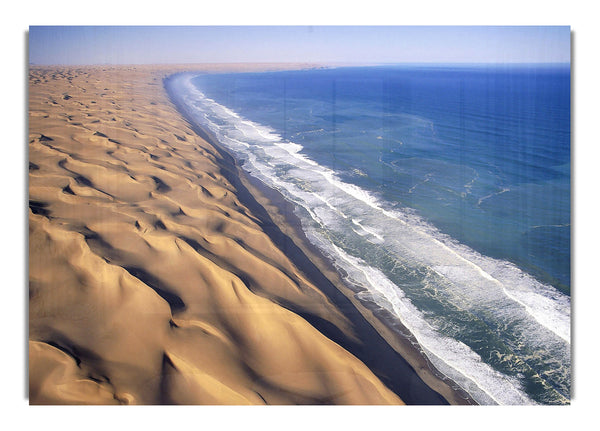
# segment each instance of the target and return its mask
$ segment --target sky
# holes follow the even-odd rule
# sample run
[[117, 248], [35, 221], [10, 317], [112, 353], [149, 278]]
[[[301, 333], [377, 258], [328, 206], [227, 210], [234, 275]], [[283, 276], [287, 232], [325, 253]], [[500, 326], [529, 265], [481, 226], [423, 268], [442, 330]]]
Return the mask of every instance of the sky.
[[230, 62], [306, 62], [329, 63], [562, 63], [570, 61], [571, 51], [570, 28], [566, 26], [336, 26], [35, 26], [29, 27], [29, 64], [148, 64]]

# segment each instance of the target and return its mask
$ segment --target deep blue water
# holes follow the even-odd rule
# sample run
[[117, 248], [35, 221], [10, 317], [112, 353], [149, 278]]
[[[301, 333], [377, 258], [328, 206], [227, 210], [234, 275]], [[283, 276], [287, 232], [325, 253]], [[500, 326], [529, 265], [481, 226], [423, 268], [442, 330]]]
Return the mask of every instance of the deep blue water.
[[252, 174], [297, 204], [297, 211], [307, 236], [348, 275], [346, 279], [363, 301], [374, 302], [394, 314], [416, 335], [425, 353], [441, 372], [449, 376], [482, 403], [567, 403], [570, 391], [570, 75], [569, 66], [407, 66], [327, 69], [286, 72], [183, 76], [173, 86], [200, 126], [211, 132]]

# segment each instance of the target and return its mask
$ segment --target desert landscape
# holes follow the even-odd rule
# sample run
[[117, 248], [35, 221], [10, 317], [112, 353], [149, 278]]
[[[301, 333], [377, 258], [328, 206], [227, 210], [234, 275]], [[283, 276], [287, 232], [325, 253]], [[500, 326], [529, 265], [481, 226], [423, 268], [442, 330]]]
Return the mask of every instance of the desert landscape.
[[[197, 70], [199, 66], [125, 66], [53, 67], [31, 66], [29, 73], [29, 394], [30, 404], [404, 404], [399, 386], [409, 393], [428, 391], [424, 399], [434, 403], [466, 403], [465, 399], [430, 373], [427, 365], [406, 340], [400, 340], [369, 315], [340, 285], [338, 274], [304, 242], [289, 213], [250, 183], [227, 154], [198, 135], [170, 101], [162, 81], [174, 72]], [[253, 65], [258, 70], [299, 65]], [[373, 346], [384, 346], [376, 358], [368, 353]], [[223, 66], [204, 66], [204, 72], [224, 70]], [[420, 378], [446, 396], [429, 389]], [[405, 363], [398, 351], [414, 365]]]

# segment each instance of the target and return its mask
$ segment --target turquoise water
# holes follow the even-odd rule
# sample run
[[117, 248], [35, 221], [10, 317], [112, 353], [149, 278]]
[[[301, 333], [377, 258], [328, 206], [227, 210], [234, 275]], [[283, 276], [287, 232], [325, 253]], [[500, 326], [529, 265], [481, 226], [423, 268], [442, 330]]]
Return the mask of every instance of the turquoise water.
[[346, 280], [359, 298], [388, 310], [411, 331], [438, 370], [453, 379], [482, 404], [567, 403], [570, 395], [570, 72], [568, 66], [516, 66], [422, 67], [418, 66], [351, 68], [248, 74], [180, 75], [170, 84], [190, 115], [239, 160], [245, 170], [295, 203], [306, 236], [347, 275]]

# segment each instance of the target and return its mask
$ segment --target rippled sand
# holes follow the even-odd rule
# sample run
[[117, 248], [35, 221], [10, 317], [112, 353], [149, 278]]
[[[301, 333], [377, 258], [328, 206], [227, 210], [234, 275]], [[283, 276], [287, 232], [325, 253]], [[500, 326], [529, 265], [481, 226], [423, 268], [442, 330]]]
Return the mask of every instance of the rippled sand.
[[194, 132], [168, 99], [161, 80], [176, 68], [125, 67], [30, 68], [29, 83], [29, 395], [31, 404], [323, 404], [402, 404], [400, 398], [385, 386], [365, 364], [308, 321], [317, 321], [341, 338], [360, 344], [352, 322], [265, 233], [264, 222], [239, 200], [241, 191], [223, 173], [235, 169], [223, 154]]

